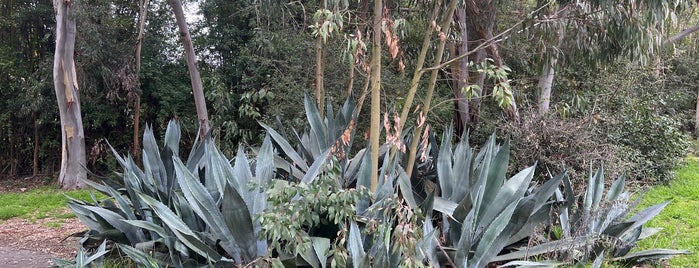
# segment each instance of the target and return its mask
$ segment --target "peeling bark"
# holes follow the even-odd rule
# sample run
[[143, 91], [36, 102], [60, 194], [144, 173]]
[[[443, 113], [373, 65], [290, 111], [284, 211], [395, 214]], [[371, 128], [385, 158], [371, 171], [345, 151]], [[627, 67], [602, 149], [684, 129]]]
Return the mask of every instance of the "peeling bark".
[[61, 164], [60, 173], [58, 178], [60, 187], [64, 189], [71, 189], [84, 188], [87, 176], [85, 167], [86, 159], [85, 141], [80, 106], [79, 89], [77, 83], [74, 56], [75, 36], [76, 32], [75, 9], [75, 2], [59, 0], [54, 0], [54, 6], [56, 13], [56, 45], [54, 57], [53, 72], [54, 85], [58, 104], [61, 123], [62, 145]]

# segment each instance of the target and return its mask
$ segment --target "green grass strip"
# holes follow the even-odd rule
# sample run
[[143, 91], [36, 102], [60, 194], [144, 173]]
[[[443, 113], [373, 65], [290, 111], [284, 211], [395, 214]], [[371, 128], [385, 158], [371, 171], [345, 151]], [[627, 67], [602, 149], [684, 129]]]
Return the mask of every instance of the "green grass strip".
[[666, 186], [657, 186], [652, 188], [645, 194], [639, 207], [643, 208], [669, 200], [672, 202], [655, 218], [646, 224], [646, 226], [664, 228], [660, 233], [639, 242], [639, 250], [657, 248], [688, 250], [693, 254], [670, 258], [669, 267], [697, 267], [699, 261], [699, 157], [689, 156], [684, 166], [677, 170], [677, 178]]
[[25, 192], [16, 192], [0, 194], [0, 220], [5, 220], [16, 217], [31, 219], [40, 219], [48, 217], [59, 218], [70, 218], [75, 216], [68, 208], [67, 204], [69, 200], [65, 195], [68, 195], [74, 198], [87, 201], [91, 199], [89, 190], [64, 191], [53, 187], [45, 186]]

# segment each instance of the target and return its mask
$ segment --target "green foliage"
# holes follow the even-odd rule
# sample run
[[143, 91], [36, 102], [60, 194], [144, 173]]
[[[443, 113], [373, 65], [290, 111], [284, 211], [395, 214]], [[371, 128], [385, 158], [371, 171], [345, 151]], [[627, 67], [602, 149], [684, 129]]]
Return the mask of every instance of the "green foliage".
[[[687, 76], [680, 74], [675, 75], [671, 74], [656, 76], [649, 75], [636, 68], [623, 69], [622, 65], [610, 74], [602, 76], [604, 80], [600, 83], [619, 83], [618, 76], [625, 76], [627, 81], [625, 85], [618, 88], [617, 93], [604, 98], [596, 98], [597, 105], [601, 107], [599, 115], [600, 123], [596, 127], [606, 136], [609, 143], [616, 148], [619, 156], [629, 165], [628, 172], [632, 177], [648, 183], [667, 182], [673, 178], [672, 170], [678, 165], [684, 156], [689, 145], [687, 136], [681, 129], [687, 129], [688, 122], [687, 117], [692, 117], [695, 106], [690, 100], [695, 98], [695, 88], [688, 87], [683, 81], [692, 80], [691, 75]], [[602, 84], [603, 88], [608, 87]]]
[[330, 259], [335, 265], [345, 263], [347, 252], [341, 239], [345, 239], [342, 233], [346, 233], [349, 222], [356, 220], [355, 207], [359, 200], [368, 196], [366, 189], [344, 189], [340, 187], [336, 178], [339, 174], [339, 166], [335, 163], [328, 171], [309, 184], [290, 182], [279, 180], [267, 190], [269, 197], [267, 210], [257, 216], [262, 228], [262, 233], [267, 241], [271, 241], [270, 247], [281, 254], [293, 257], [298, 255], [314, 267], [323, 266]]

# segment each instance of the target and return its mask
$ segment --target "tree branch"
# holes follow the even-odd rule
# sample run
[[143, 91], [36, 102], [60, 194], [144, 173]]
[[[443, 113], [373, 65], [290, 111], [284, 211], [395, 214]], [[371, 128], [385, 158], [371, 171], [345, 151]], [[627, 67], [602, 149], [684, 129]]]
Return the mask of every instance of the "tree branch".
[[662, 45], [665, 46], [672, 44], [682, 39], [690, 34], [694, 32], [699, 31], [699, 24], [696, 25], [690, 28], [684, 30], [676, 35], [673, 36], [664, 41]]

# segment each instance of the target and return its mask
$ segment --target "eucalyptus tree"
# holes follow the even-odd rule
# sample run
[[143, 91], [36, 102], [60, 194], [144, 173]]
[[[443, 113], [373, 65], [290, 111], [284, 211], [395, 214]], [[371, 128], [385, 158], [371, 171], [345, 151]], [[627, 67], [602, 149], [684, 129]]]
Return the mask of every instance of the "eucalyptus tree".
[[199, 122], [199, 136], [202, 137], [209, 131], [210, 126], [206, 104], [201, 77], [197, 64], [196, 55], [195, 56], [192, 40], [182, 6], [181, 0], [169, 0], [170, 6], [172, 7], [178, 27], [181, 40], [182, 41], [185, 53], [185, 57], [190, 76], [197, 114]]
[[566, 65], [571, 64], [588, 66], [594, 69], [621, 57], [626, 57], [636, 60], [646, 61], [648, 56], [659, 52], [669, 23], [677, 23], [677, 13], [686, 3], [682, 0], [635, 0], [622, 2], [616, 1], [557, 1], [538, 14], [531, 28], [525, 30], [530, 40], [534, 40], [540, 49], [537, 54], [542, 56], [538, 58], [541, 68], [538, 85], [539, 91], [538, 108], [539, 114], [546, 114], [550, 109], [551, 89], [554, 80], [556, 66], [562, 64]]
[[56, 42], [53, 67], [53, 78], [61, 122], [62, 148], [60, 173], [58, 178], [60, 187], [67, 190], [86, 187], [84, 181], [87, 177], [86, 167], [86, 155], [85, 140], [78, 83], [74, 57], [75, 49], [76, 25], [76, 18], [75, 14], [77, 3], [67, 0], [53, 0], [56, 18]]

